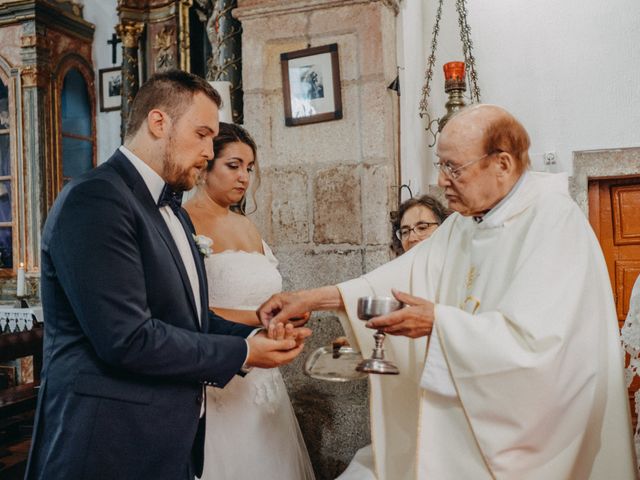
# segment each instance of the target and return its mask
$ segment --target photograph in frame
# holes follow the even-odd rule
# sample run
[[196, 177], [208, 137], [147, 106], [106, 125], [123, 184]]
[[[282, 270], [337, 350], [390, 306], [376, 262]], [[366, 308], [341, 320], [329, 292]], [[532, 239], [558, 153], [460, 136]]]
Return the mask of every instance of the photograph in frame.
[[281, 54], [285, 116], [285, 125], [292, 126], [334, 120], [342, 118], [342, 109], [338, 54], [338, 44], [325, 45]]
[[121, 108], [122, 75], [120, 66], [115, 68], [103, 69], [99, 70], [99, 83], [100, 111], [105, 112], [117, 110]]

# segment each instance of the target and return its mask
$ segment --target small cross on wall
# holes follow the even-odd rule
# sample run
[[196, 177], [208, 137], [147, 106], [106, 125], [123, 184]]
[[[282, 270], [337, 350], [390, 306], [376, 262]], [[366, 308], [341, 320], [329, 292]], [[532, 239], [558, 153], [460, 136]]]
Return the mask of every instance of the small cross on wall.
[[121, 39], [118, 37], [116, 33], [113, 33], [111, 39], [106, 42], [112, 46], [112, 63], [115, 64], [117, 59], [117, 46], [120, 42], [121, 44]]

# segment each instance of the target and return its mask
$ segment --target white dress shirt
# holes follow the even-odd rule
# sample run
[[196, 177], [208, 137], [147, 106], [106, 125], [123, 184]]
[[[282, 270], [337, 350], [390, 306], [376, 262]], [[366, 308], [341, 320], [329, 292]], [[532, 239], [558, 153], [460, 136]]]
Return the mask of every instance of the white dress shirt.
[[[184, 228], [174, 212], [168, 205], [159, 208], [159, 211], [165, 222], [175, 242], [186, 270], [192, 289], [198, 316], [198, 322], [201, 322], [200, 286], [194, 258], [190, 246], [190, 241]], [[156, 204], [159, 199], [162, 191], [165, 185], [165, 181], [150, 167], [133, 153], [124, 146], [120, 146], [120, 150], [131, 162], [143, 179]]]

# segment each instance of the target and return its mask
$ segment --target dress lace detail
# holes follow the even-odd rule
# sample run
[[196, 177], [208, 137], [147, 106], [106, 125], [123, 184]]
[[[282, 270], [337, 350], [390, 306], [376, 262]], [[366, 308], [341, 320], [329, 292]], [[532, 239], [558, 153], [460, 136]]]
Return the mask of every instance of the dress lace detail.
[[[629, 364], [625, 370], [625, 377], [627, 389], [636, 378], [640, 376], [640, 277], [638, 277], [632, 290], [630, 301], [628, 314], [621, 332], [622, 342], [625, 352], [629, 354], [630, 358]], [[640, 459], [640, 420], [634, 432], [634, 440], [636, 455]], [[640, 389], [634, 395], [635, 413], [640, 416]]]
[[277, 270], [278, 262], [268, 246], [263, 243], [264, 253], [229, 250], [211, 255], [205, 258], [205, 264], [209, 286], [209, 303], [211, 307], [230, 308], [244, 310], [254, 310], [273, 294], [282, 291], [282, 278]]
[[[235, 377], [222, 389], [207, 387], [207, 404], [205, 446], [205, 462], [202, 480], [226, 480], [271, 478], [281, 480], [313, 480], [314, 476], [308, 454], [282, 377], [278, 369], [266, 369], [254, 368], [244, 377]], [[232, 250], [212, 254], [204, 259], [209, 285], [209, 306], [214, 307], [241, 310], [254, 310], [268, 298], [282, 289], [282, 279], [277, 269], [278, 262], [268, 246], [263, 242], [264, 253]]]

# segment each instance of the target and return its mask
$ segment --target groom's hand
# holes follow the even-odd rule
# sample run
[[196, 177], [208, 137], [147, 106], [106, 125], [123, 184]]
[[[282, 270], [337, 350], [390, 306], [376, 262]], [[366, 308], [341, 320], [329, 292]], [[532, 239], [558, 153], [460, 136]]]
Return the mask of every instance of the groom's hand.
[[269, 339], [265, 331], [261, 331], [252, 337], [248, 339], [249, 345], [249, 354], [246, 364], [249, 366], [263, 368], [271, 368], [290, 363], [293, 360], [300, 354], [304, 346], [304, 340], [311, 335], [311, 331], [306, 328], [293, 328], [293, 325], [287, 329], [282, 325], [281, 339]]

